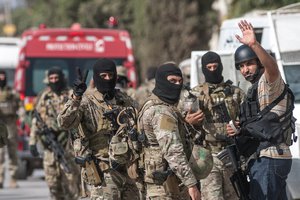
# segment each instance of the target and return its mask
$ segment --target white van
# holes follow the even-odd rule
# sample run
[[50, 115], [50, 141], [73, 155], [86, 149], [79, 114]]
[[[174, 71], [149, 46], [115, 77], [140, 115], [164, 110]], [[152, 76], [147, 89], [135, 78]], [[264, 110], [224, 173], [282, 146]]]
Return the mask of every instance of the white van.
[[17, 65], [18, 61], [18, 56], [20, 48], [20, 38], [10, 37], [0, 37], [0, 70], [2, 70], [6, 71], [7, 75], [7, 84], [11, 87], [13, 87], [14, 81], [14, 77], [15, 69]]
[[[245, 16], [241, 18], [229, 19], [224, 21], [221, 27], [219, 37], [218, 48], [214, 51], [220, 54], [224, 66], [223, 75], [225, 80], [229, 79], [246, 91], [250, 84], [241, 76], [240, 72], [235, 69], [234, 60], [234, 51], [242, 44], [235, 38], [235, 34], [242, 34], [238, 26], [238, 22], [243, 19], [251, 22], [255, 30], [257, 40], [261, 43], [263, 47], [271, 53], [276, 59], [282, 76], [285, 81], [289, 85], [295, 96], [295, 108], [292, 114], [298, 119], [296, 122], [296, 135], [299, 136], [300, 130], [300, 28], [299, 24], [300, 18], [300, 2], [280, 9], [250, 16]], [[299, 151], [300, 147], [299, 138], [298, 141], [291, 146], [291, 149], [293, 157], [293, 164], [291, 172], [288, 179], [287, 184], [289, 199], [300, 199], [300, 193], [299, 189], [300, 183], [300, 177], [299, 173], [300, 167]], [[191, 54], [191, 79], [190, 86], [193, 87], [204, 81], [204, 79], [201, 68], [201, 56], [208, 51], [193, 51]]]

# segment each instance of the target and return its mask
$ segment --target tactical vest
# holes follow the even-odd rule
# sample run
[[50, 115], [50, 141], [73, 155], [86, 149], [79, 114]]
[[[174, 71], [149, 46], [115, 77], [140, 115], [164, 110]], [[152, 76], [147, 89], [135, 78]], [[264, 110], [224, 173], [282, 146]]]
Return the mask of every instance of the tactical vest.
[[[118, 90], [116, 90], [115, 98], [116, 102], [115, 104], [111, 105], [93, 94], [87, 95], [88, 103], [88, 110], [98, 119], [92, 119], [93, 123], [96, 128], [93, 133], [82, 133], [82, 137], [83, 141], [88, 143], [88, 148], [92, 151], [95, 156], [107, 161], [112, 158], [113, 159], [120, 164], [127, 164], [130, 160], [130, 155], [129, 155], [131, 147], [128, 143], [128, 133], [121, 127], [119, 122], [116, 121], [120, 111], [127, 107], [131, 106], [132, 102], [129, 102], [129, 98], [124, 94]], [[123, 155], [128, 153], [128, 157]]]
[[[162, 153], [157, 140], [149, 141], [145, 133], [145, 139], [143, 143], [143, 151], [145, 171], [145, 182], [152, 183], [158, 183], [153, 177], [153, 172], [158, 171], [160, 172], [167, 171], [168, 167], [168, 163], [163, 157]], [[140, 111], [139, 120], [138, 118], [139, 125], [140, 130], [138, 131], [143, 134], [144, 130], [142, 129], [143, 125], [141, 119], [143, 115], [146, 110], [153, 106], [160, 105], [165, 105], [172, 108], [171, 109], [175, 112], [178, 117], [178, 126], [180, 137], [182, 140], [184, 151], [189, 159], [192, 153], [192, 144], [186, 134], [186, 130], [184, 126], [184, 120], [181, 115], [181, 114], [177, 109], [170, 105], [165, 103], [156, 97], [157, 96], [151, 95], [146, 103], [143, 106]]]
[[8, 87], [6, 87], [1, 90], [0, 91], [0, 117], [15, 116], [16, 116], [17, 108], [17, 103], [13, 93], [12, 94], [12, 90]]
[[[283, 154], [281, 153], [279, 148], [279, 144], [284, 143], [290, 145], [296, 140], [296, 136], [294, 135], [295, 129], [295, 119], [292, 114], [294, 107], [294, 96], [292, 92], [286, 84], [282, 94], [270, 104], [262, 110], [260, 110], [260, 106], [258, 100], [258, 82], [256, 82], [248, 91], [246, 99], [241, 106], [240, 120], [241, 126], [241, 131], [245, 137], [250, 137], [253, 145], [245, 155], [250, 155], [256, 151], [258, 154], [261, 150], [271, 146], [276, 146], [279, 154]], [[287, 108], [285, 113], [280, 116], [270, 110], [277, 105], [280, 101], [284, 99], [285, 95], [288, 95]]]
[[228, 81], [220, 84], [213, 84], [205, 83], [193, 89], [193, 93], [198, 97], [199, 103], [199, 108], [205, 113], [205, 118], [202, 124], [202, 128], [205, 130], [206, 134], [205, 140], [212, 143], [219, 142], [223, 142], [225, 146], [228, 141], [228, 137], [226, 135], [226, 124], [231, 120], [236, 120], [239, 113], [239, 106], [242, 100], [241, 91], [238, 87], [232, 86], [232, 81]]

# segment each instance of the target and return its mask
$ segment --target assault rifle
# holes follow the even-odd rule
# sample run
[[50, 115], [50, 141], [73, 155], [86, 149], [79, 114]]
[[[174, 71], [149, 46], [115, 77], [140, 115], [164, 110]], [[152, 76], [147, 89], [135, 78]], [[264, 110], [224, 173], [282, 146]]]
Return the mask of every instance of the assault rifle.
[[221, 101], [223, 102], [217, 104], [213, 106], [213, 108], [219, 111], [222, 117], [222, 119], [221, 119], [223, 123], [227, 122], [227, 123], [231, 121], [231, 118], [225, 103], [225, 101]]
[[43, 143], [46, 147], [47, 148], [53, 152], [56, 159], [60, 164], [65, 172], [67, 173], [71, 173], [70, 167], [68, 162], [65, 157], [65, 153], [64, 149], [61, 144], [56, 141], [56, 137], [52, 131], [52, 130], [48, 128], [44, 121], [42, 119], [40, 115], [37, 111], [38, 110], [34, 109], [34, 115], [37, 120], [38, 123], [42, 126], [40, 131], [38, 131], [39, 134]]
[[249, 195], [248, 197], [249, 191], [249, 183], [247, 179], [247, 173], [241, 167], [241, 162], [236, 145], [234, 144], [226, 147], [226, 149], [222, 150], [217, 156], [223, 163], [228, 157], [230, 162], [232, 166], [234, 171], [230, 179], [236, 193], [240, 200], [250, 200]]
[[117, 117], [120, 111], [120, 109], [118, 108], [114, 108], [110, 110], [103, 113], [103, 116], [107, 118], [112, 124], [112, 126], [116, 128], [116, 130], [119, 126], [117, 122]]

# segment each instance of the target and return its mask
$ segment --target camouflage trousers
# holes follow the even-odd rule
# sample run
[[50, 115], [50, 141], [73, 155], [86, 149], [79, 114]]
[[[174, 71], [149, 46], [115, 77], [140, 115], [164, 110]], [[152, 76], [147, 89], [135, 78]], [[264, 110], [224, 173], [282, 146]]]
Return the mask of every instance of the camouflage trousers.
[[139, 191], [135, 183], [132, 179], [130, 179], [128, 175], [124, 175], [117, 171], [110, 169], [103, 173], [104, 175], [104, 181], [101, 187], [92, 188], [91, 193], [91, 199], [94, 200], [139, 200]]
[[162, 184], [164, 185], [159, 185], [152, 183], [146, 183], [146, 188], [147, 200], [190, 200], [190, 199], [187, 188], [181, 184], [180, 183], [175, 175], [170, 175], [167, 180]]
[[43, 165], [45, 173], [45, 179], [48, 185], [50, 191], [51, 199], [60, 200], [75, 200], [79, 198], [79, 192], [80, 182], [79, 177], [80, 173], [77, 166], [76, 165], [72, 156], [72, 155], [67, 152], [65, 154], [67, 160], [69, 164], [71, 169], [71, 173], [65, 173], [56, 159], [55, 161], [54, 153], [47, 150], [44, 151], [44, 156]]
[[201, 190], [202, 200], [238, 200], [238, 198], [231, 183], [229, 178], [232, 174], [232, 171], [230, 167], [226, 168], [224, 164], [217, 157], [216, 159], [216, 154], [213, 154], [213, 161], [214, 161], [212, 170], [209, 175], [205, 179], [201, 180]]
[[6, 123], [8, 132], [8, 142], [5, 148], [0, 148], [0, 183], [3, 183], [4, 179], [5, 165], [5, 151], [7, 146], [8, 155], [9, 159], [9, 171], [11, 179], [16, 179], [18, 167], [17, 145], [17, 131], [16, 120], [5, 120], [4, 122]]

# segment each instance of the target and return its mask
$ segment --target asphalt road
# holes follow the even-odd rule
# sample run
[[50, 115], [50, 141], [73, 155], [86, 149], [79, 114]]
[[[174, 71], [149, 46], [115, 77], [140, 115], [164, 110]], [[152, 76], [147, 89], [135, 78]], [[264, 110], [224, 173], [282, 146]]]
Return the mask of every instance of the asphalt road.
[[45, 181], [44, 180], [44, 175], [43, 170], [35, 170], [32, 176], [28, 177], [28, 179], [26, 180], [18, 180], [18, 182], [19, 188], [14, 189], [8, 188], [9, 184], [9, 181], [8, 172], [6, 172], [6, 178], [4, 184], [4, 188], [0, 190], [0, 199], [3, 200], [46, 200], [50, 199], [48, 187]]

